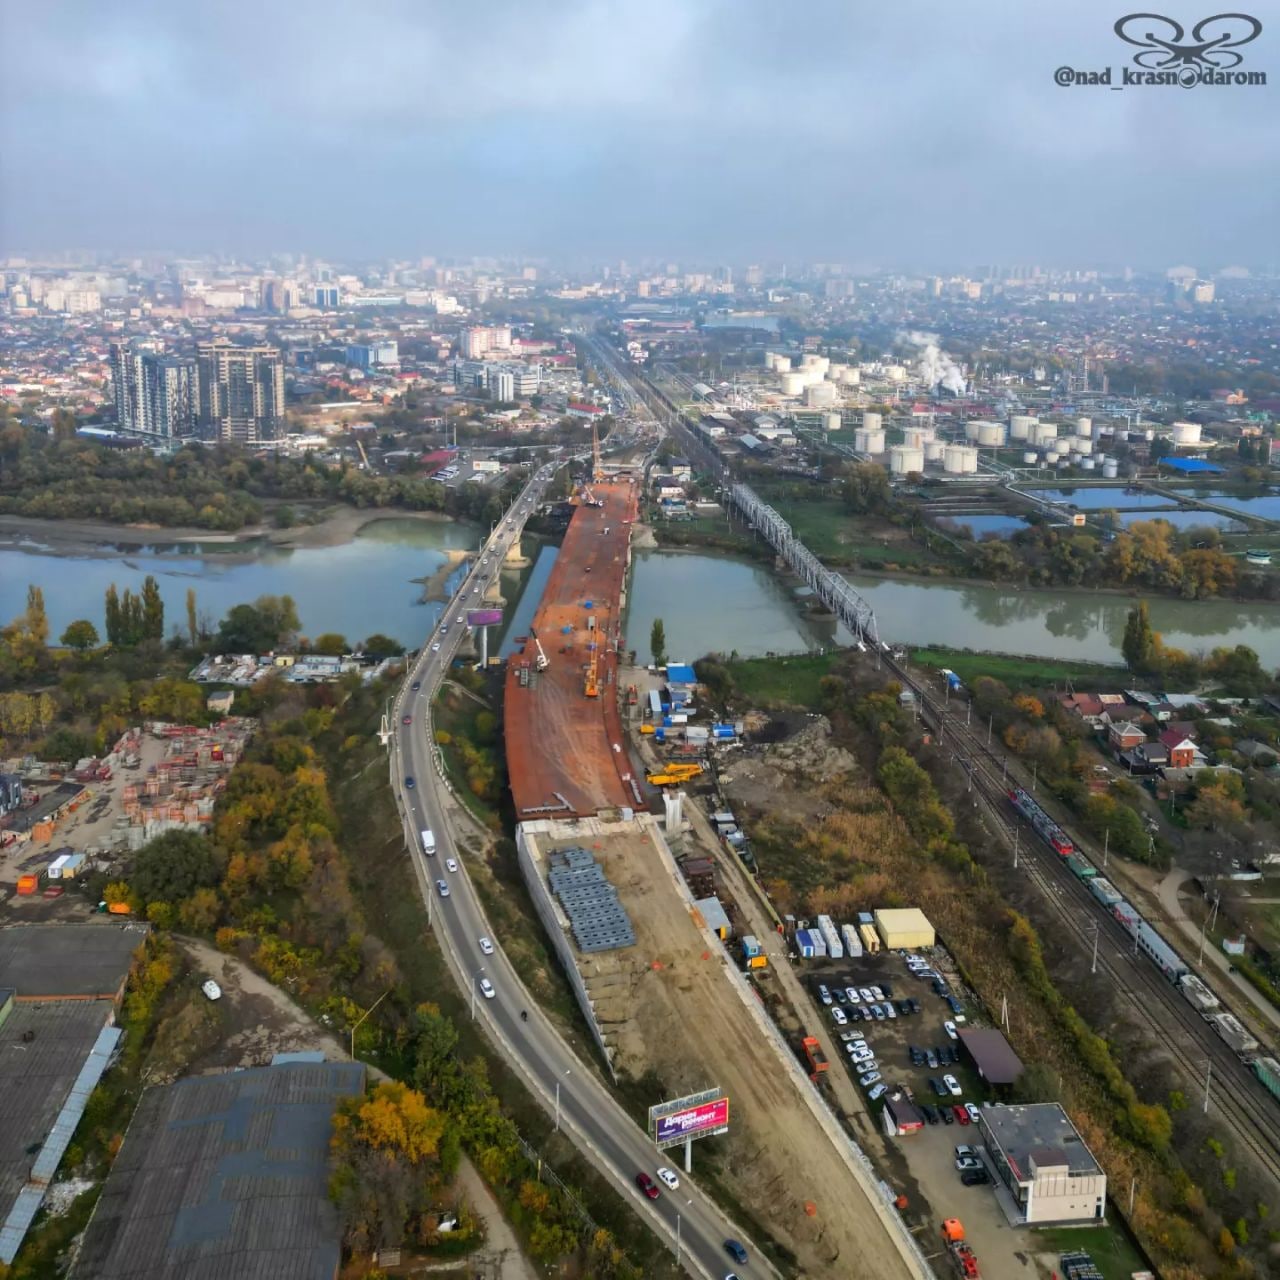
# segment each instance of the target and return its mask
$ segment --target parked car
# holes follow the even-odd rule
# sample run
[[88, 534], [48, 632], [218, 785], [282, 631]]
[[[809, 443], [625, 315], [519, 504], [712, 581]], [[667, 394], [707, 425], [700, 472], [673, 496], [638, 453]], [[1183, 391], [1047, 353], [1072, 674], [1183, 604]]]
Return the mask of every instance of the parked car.
[[931, 1104], [922, 1104], [920, 1108], [922, 1114], [929, 1125], [936, 1125], [939, 1121], [939, 1117], [937, 1109]]
[[978, 1168], [968, 1169], [961, 1173], [961, 1183], [967, 1186], [984, 1185], [990, 1182], [989, 1175], [984, 1167], [979, 1166]]
[[857, 1040], [858, 1036], [857, 1030], [847, 1029], [840, 1032], [838, 1038], [847, 1045]]
[[966, 1103], [965, 1106], [972, 1123], [977, 1124], [980, 1119], [980, 1113], [978, 1107], [972, 1103]]
[[843, 1008], [847, 1002], [847, 997], [842, 989], [836, 988], [832, 994], [836, 1004]]
[[881, 1080], [880, 1072], [871, 1071], [859, 1077], [859, 1083], [862, 1087], [867, 1088]]
[[877, 998], [869, 988], [860, 988], [859, 995], [863, 1003], [867, 1004], [871, 1004], [875, 1002]]
[[944, 1106], [939, 1107], [940, 1116], [946, 1126], [953, 1124], [955, 1119], [953, 1113], [952, 1108]]
[[954, 1040], [958, 1038], [956, 1024], [952, 1021], [946, 1021], [943, 1025], [946, 1032], [950, 1039]]
[[951, 1074], [944, 1074], [943, 1081], [952, 1097], [960, 1097], [963, 1091], [957, 1079]]
[[898, 1015], [894, 1006], [891, 1002], [885, 1001], [880, 1007], [884, 1009], [886, 1017], [891, 1020], [896, 1019]]
[[925, 1061], [925, 1056], [923, 1051], [915, 1045], [908, 1046], [910, 1059], [913, 1065], [918, 1066], [923, 1065]]
[[934, 1093], [941, 1098], [949, 1097], [949, 1091], [942, 1081], [936, 1077], [929, 1077], [929, 1084]]
[[216, 1001], [220, 999], [222, 995], [221, 988], [214, 980], [210, 979], [202, 983], [201, 989], [206, 998], [212, 1001]]
[[871, 1006], [874, 1017], [878, 1020], [885, 1020], [887, 1016], [881, 1004], [874, 1004]]
[[891, 985], [887, 982], [882, 980], [879, 989], [883, 994], [883, 998], [893, 998], [893, 991]]
[[970, 1121], [968, 1113], [964, 1106], [960, 1104], [956, 1104], [951, 1109], [957, 1122], [962, 1125], [968, 1125]]
[[848, 1021], [843, 1009], [837, 1006], [833, 1006], [830, 1011], [833, 1020], [837, 1026], [846, 1026]]
[[873, 999], [877, 1001], [883, 1001], [885, 998], [885, 992], [881, 986], [877, 985], [873, 985], [870, 989]]
[[887, 1086], [883, 1083], [879, 1083], [869, 1092], [868, 1096], [869, 1100], [874, 1101], [879, 1099], [887, 1090]]
[[860, 1018], [868, 1021], [872, 1020], [872, 1015], [868, 1006], [862, 1005], [858, 1010]]
[[954, 1149], [956, 1164], [958, 1169], [966, 1165], [980, 1163], [975, 1148], [968, 1144], [957, 1144]]
[[927, 1066], [931, 1069], [937, 1069], [939, 1065], [939, 1060], [938, 1055], [935, 1049], [930, 1048], [926, 1053], [926, 1058]]
[[832, 1005], [832, 997], [828, 988], [824, 984], [819, 984], [817, 989], [820, 1000], [823, 1005], [828, 1006]]
[[857, 1005], [860, 1001], [860, 994], [856, 988], [850, 986], [845, 989], [845, 993], [851, 1005]]

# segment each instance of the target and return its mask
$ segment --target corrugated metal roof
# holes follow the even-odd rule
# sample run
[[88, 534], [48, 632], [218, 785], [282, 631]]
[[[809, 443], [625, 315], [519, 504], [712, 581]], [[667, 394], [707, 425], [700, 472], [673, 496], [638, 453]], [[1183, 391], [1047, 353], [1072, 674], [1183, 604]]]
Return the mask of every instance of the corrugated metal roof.
[[20, 1192], [0, 1231], [0, 1261], [10, 1264], [16, 1255], [80, 1120], [90, 1095], [105, 1071], [123, 1033], [118, 1027], [103, 1027], [68, 1096], [51, 1130], [34, 1161], [28, 1183]]

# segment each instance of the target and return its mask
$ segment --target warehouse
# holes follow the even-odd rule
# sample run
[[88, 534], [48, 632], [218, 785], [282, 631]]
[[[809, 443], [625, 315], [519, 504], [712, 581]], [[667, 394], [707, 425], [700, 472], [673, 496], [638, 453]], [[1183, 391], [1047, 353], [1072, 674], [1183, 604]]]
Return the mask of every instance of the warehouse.
[[875, 925], [886, 949], [892, 950], [931, 947], [935, 945], [935, 931], [923, 912], [916, 908], [878, 909], [874, 912]]

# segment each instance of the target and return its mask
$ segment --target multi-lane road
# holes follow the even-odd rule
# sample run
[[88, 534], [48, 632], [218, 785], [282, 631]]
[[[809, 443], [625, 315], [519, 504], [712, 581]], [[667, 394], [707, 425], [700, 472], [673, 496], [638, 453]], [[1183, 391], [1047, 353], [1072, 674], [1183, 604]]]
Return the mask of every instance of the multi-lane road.
[[[431, 701], [445, 678], [465, 630], [465, 610], [481, 606], [486, 589], [500, 573], [503, 559], [555, 472], [554, 464], [539, 469], [491, 535], [434, 630], [422, 646], [394, 703], [393, 780], [420, 889], [441, 948], [494, 1043], [579, 1149], [601, 1170], [678, 1256], [688, 1274], [720, 1280], [731, 1272], [743, 1278], [776, 1275], [766, 1260], [681, 1171], [678, 1191], [662, 1188], [659, 1200], [649, 1201], [636, 1187], [635, 1175], [677, 1162], [665, 1158], [539, 1011], [483, 913], [449, 826], [446, 787], [438, 773], [430, 726]], [[724, 1247], [726, 1238], [744, 1242], [750, 1255], [747, 1264], [732, 1263]], [[422, 832], [431, 831], [435, 852], [425, 853]]]

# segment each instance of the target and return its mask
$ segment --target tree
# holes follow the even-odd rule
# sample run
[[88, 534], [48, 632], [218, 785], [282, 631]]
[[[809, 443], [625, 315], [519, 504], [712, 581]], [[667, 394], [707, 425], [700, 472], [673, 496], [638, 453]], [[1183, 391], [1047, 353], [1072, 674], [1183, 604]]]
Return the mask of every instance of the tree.
[[883, 512], [890, 506], [891, 496], [888, 474], [884, 467], [871, 463], [857, 463], [849, 468], [844, 481], [844, 499], [850, 510], [858, 513]]
[[87, 620], [79, 619], [70, 623], [61, 635], [61, 645], [80, 652], [96, 647], [99, 643], [99, 635], [93, 623]]
[[186, 613], [189, 644], [194, 648], [199, 640], [199, 629], [197, 611], [197, 598], [195, 588], [190, 586], [186, 592]]
[[143, 905], [155, 901], [176, 904], [191, 897], [200, 889], [210, 889], [218, 884], [220, 876], [220, 862], [211, 843], [205, 836], [189, 831], [176, 830], [162, 834], [140, 849], [134, 860], [129, 882], [134, 895]]
[[106, 631], [108, 643], [114, 646], [121, 645], [122, 629], [121, 611], [117, 587], [112, 582], [106, 590], [104, 606]]
[[404, 645], [393, 639], [381, 633], [374, 633], [363, 641], [361, 648], [368, 655], [380, 658], [402, 656], [405, 651]]
[[1151, 626], [1148, 607], [1144, 600], [1129, 612], [1122, 642], [1122, 653], [1129, 668], [1136, 672], [1145, 673], [1151, 670], [1157, 647], [1157, 637]]
[[293, 643], [300, 625], [294, 601], [290, 596], [263, 595], [250, 604], [240, 604], [233, 607], [219, 625], [216, 647], [220, 653], [263, 653], [285, 647]]
[[662, 618], [658, 617], [654, 621], [651, 627], [650, 640], [651, 653], [654, 664], [660, 667], [666, 665], [667, 660], [665, 626]]
[[48, 645], [49, 627], [42, 588], [36, 585], [28, 585], [27, 606], [25, 617], [25, 629], [31, 645], [37, 649], [42, 650]]
[[144, 580], [141, 595], [141, 639], [152, 641], [162, 641], [164, 636], [164, 606], [156, 579], [150, 574]]
[[312, 642], [312, 651], [321, 655], [340, 657], [351, 651], [345, 637], [336, 633], [323, 633]]

